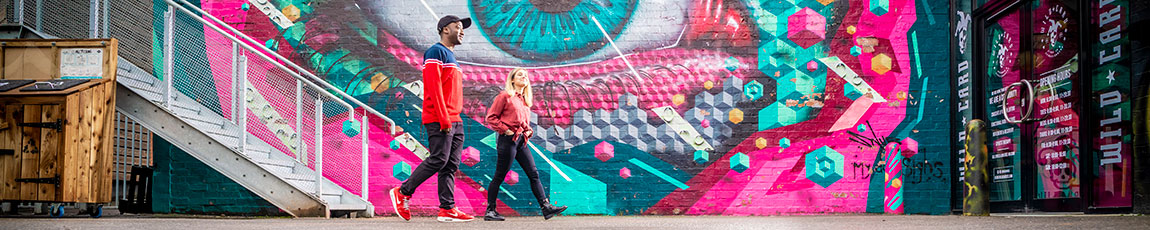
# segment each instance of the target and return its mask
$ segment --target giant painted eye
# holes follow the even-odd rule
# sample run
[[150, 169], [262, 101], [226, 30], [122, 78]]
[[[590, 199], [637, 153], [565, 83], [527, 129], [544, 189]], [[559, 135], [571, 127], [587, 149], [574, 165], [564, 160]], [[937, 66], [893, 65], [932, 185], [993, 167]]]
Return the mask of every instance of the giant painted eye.
[[[473, 65], [506, 67], [515, 66], [538, 67], [580, 64], [600, 61], [626, 54], [674, 46], [679, 42], [685, 28], [687, 3], [683, 1], [595, 0], [393, 0], [382, 1], [356, 0], [357, 4], [365, 10], [374, 23], [393, 35], [409, 47], [421, 52], [440, 40], [434, 28], [439, 18], [449, 14], [473, 19], [472, 27], [464, 30], [463, 44], [454, 48], [460, 62]], [[611, 47], [612, 40], [616, 47]]]
[[472, 13], [481, 29], [491, 42], [504, 51], [517, 58], [539, 61], [557, 61], [584, 57], [608, 45], [607, 37], [614, 39], [627, 24], [636, 4], [636, 0], [560, 0], [550, 1], [544, 0], [516, 1], [494, 0], [471, 0]]

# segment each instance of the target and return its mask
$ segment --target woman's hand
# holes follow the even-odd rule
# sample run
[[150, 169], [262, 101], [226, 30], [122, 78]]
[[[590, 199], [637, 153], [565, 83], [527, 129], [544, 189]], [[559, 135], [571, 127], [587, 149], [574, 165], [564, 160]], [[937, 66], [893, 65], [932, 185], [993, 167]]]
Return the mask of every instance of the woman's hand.
[[506, 130], [504, 134], [508, 136], [510, 136], [514, 134], [515, 133], [510, 130]]

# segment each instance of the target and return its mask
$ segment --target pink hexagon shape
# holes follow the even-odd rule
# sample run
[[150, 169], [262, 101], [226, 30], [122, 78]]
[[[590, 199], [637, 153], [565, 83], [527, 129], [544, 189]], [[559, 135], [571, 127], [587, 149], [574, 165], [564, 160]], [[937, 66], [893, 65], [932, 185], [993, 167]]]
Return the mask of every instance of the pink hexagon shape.
[[826, 20], [824, 16], [807, 7], [800, 10], [792, 15], [788, 19], [788, 39], [789, 39], [805, 49], [810, 47], [824, 40], [826, 31]]
[[621, 169], [620, 168], [619, 176], [625, 179], [626, 179], [632, 176], [631, 171], [631, 170], [625, 167]]
[[915, 155], [918, 151], [918, 144], [915, 140], [908, 137], [901, 141], [901, 143], [900, 147], [902, 151], [901, 152], [904, 157], [909, 158]]
[[510, 185], [514, 185], [519, 182], [519, 174], [514, 171], [508, 171], [504, 181], [508, 184]]
[[480, 162], [480, 154], [478, 150], [473, 147], [468, 147], [463, 149], [461, 159], [463, 163], [470, 167], [474, 167], [476, 164]]
[[605, 141], [595, 146], [595, 157], [604, 162], [614, 157], [614, 150], [613, 145]]

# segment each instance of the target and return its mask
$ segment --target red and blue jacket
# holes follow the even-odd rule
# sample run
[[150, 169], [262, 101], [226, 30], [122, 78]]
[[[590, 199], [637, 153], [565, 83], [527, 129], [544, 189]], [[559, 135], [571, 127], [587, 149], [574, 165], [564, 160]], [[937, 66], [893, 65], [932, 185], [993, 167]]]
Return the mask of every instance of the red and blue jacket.
[[439, 123], [442, 129], [450, 129], [452, 122], [462, 122], [460, 115], [462, 108], [462, 71], [455, 59], [453, 51], [438, 42], [424, 53], [424, 61], [422, 73], [424, 83], [422, 120], [422, 124]]

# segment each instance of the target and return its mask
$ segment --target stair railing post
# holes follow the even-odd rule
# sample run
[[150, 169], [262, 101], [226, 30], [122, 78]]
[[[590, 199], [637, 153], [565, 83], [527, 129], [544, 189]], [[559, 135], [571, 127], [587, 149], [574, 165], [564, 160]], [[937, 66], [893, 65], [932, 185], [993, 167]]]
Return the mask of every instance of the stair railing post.
[[15, 23], [22, 25], [23, 25], [24, 21], [24, 9], [23, 11], [24, 5], [24, 1], [14, 1], [14, 9], [13, 9], [15, 16]]
[[173, 84], [174, 68], [173, 62], [174, 56], [174, 43], [173, 45], [174, 37], [174, 9], [172, 6], [168, 6], [167, 10], [164, 14], [164, 42], [163, 51], [164, 71], [163, 75], [164, 79], [163, 99], [162, 103], [164, 104], [165, 108], [171, 110], [172, 84]]
[[316, 179], [315, 181], [316, 195], [322, 199], [323, 163], [323, 150], [322, 146], [323, 140], [323, 106], [322, 97], [317, 97], [316, 102], [315, 127], [316, 142], [315, 146], [316, 150], [315, 163]]
[[303, 132], [302, 123], [302, 93], [303, 89], [301, 80], [296, 79], [295, 108], [295, 125], [296, 135], [297, 139], [295, 144], [296, 146], [295, 151], [296, 149], [295, 157], [296, 155], [296, 160], [306, 166], [306, 153], [302, 136]]
[[361, 130], [361, 139], [362, 144], [361, 149], [361, 196], [365, 201], [368, 200], [368, 156], [368, 137], [369, 133], [368, 128], [368, 122], [367, 111], [365, 111], [362, 117]]
[[238, 82], [237, 83], [236, 93], [239, 97], [238, 102], [238, 109], [237, 122], [241, 129], [239, 135], [239, 148], [241, 152], [246, 154], [246, 148], [248, 135], [247, 106], [248, 99], [247, 80], [247, 59], [243, 52], [237, 52], [236, 58], [237, 68], [237, 77], [235, 78]]

